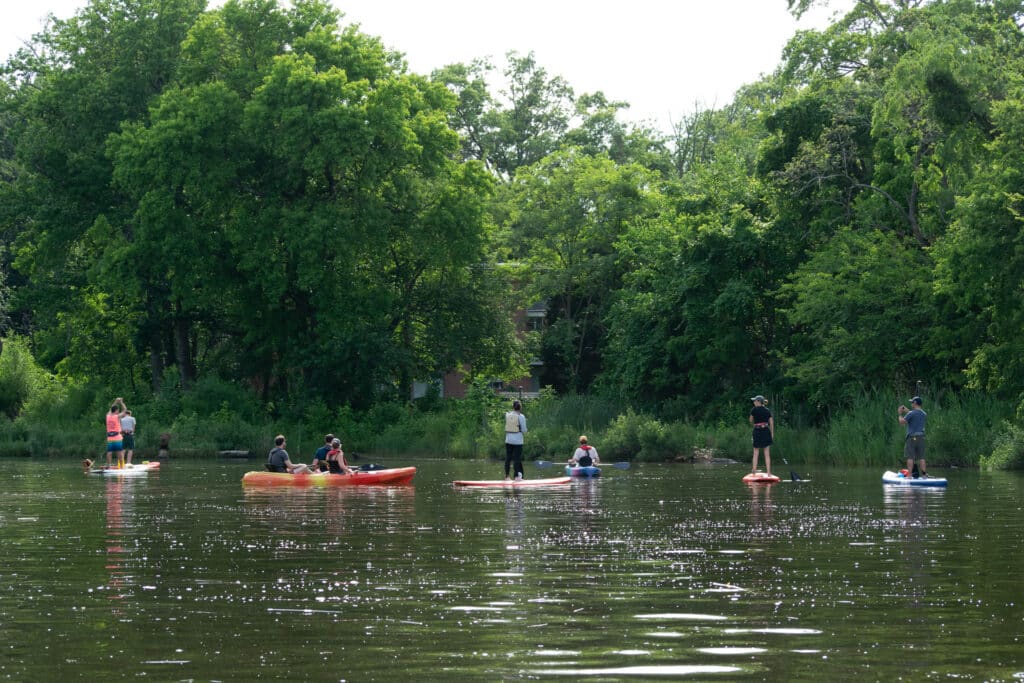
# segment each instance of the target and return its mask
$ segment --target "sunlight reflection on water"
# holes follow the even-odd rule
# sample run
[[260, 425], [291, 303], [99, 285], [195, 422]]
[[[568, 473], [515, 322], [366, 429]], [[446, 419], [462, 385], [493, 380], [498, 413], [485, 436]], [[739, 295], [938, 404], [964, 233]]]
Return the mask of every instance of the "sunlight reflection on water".
[[[239, 486], [242, 469], [170, 462], [158, 479], [112, 482], [22, 476], [0, 502], [7, 586], [0, 584], [6, 616], [14, 623], [0, 677], [23, 680], [101, 676], [118, 656], [120, 680], [165, 679], [171, 666], [176, 680], [332, 679], [503, 680], [545, 676], [629, 680], [667, 678], [789, 680], [820, 680], [824, 658], [834, 680], [894, 680], [923, 652], [945, 677], [1003, 681], [1024, 667], [1014, 629], [1023, 619], [1016, 568], [1024, 556], [1019, 530], [1024, 487], [975, 474], [968, 492], [953, 479], [945, 496], [923, 491], [884, 492], [874, 473], [844, 472], [841, 488], [824, 475], [802, 485], [752, 491], [739, 484], [736, 471], [640, 466], [590, 483], [544, 492], [475, 492], [468, 496], [451, 488], [451, 479], [480, 477], [481, 464], [438, 461], [422, 469], [411, 488], [254, 490]], [[294, 634], [302, 648], [276, 642], [280, 633]], [[56, 658], [44, 649], [59, 641], [62, 655]]]

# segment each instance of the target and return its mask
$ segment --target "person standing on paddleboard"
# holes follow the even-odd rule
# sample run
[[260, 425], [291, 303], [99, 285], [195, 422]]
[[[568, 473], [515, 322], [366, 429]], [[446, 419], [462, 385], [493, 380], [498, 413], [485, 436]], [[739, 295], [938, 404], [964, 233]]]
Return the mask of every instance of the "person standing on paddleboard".
[[118, 397], [114, 401], [105, 417], [106, 435], [107, 445], [106, 454], [107, 468], [109, 469], [112, 465], [112, 454], [116, 453], [118, 461], [118, 467], [123, 466], [123, 446], [121, 420], [124, 416], [126, 412], [126, 407], [122, 398]]
[[770, 447], [773, 443], [774, 433], [774, 422], [772, 414], [765, 406], [766, 400], [763, 395], [757, 395], [751, 399], [754, 405], [749, 414], [749, 421], [753, 428], [752, 439], [753, 449], [751, 474], [757, 473], [759, 450], [763, 450], [766, 474], [771, 475], [770, 452]]
[[131, 465], [135, 447], [135, 431], [137, 423], [136, 418], [134, 418], [130, 409], [125, 408], [124, 414], [120, 420], [123, 450], [124, 450], [126, 464]]
[[522, 480], [524, 475], [522, 459], [524, 435], [527, 431], [526, 417], [521, 413], [522, 405], [517, 399], [512, 405], [512, 410], [505, 413], [505, 437], [506, 457], [504, 467], [505, 479], [509, 481], [510, 465], [512, 465], [516, 480]]
[[917, 460], [919, 472], [913, 478], [927, 478], [925, 456], [925, 448], [926, 444], [925, 433], [927, 415], [922, 408], [922, 400], [918, 395], [911, 399], [911, 407], [909, 411], [905, 405], [900, 405], [897, 410], [899, 423], [906, 426], [906, 432], [904, 454], [906, 461], [907, 472], [913, 471], [914, 461]]

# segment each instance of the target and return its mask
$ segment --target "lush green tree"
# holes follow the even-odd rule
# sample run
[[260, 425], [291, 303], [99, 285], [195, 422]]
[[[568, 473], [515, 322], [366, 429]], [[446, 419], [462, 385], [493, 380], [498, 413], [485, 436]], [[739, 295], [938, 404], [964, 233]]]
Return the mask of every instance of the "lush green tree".
[[513, 258], [528, 263], [531, 270], [530, 292], [534, 300], [548, 302], [548, 325], [543, 335], [545, 381], [560, 391], [586, 389], [601, 370], [605, 310], [609, 302], [608, 293], [619, 286], [620, 278], [613, 246], [630, 224], [659, 210], [654, 174], [637, 165], [617, 165], [606, 156], [590, 156], [575, 148], [549, 156], [537, 164], [519, 170], [511, 186], [508, 240]]
[[957, 204], [955, 220], [946, 239], [936, 247], [939, 294], [949, 297], [954, 308], [968, 323], [960, 332], [968, 332], [967, 339], [957, 339], [961, 344], [969, 340], [974, 349], [969, 358], [968, 376], [971, 385], [1005, 398], [1019, 400], [1024, 393], [1024, 370], [1021, 331], [1024, 327], [1024, 307], [1020, 304], [1024, 286], [1024, 262], [1020, 245], [1024, 236], [1024, 90], [1019, 83], [1009, 97], [993, 107], [992, 113], [996, 134], [989, 146], [994, 162], [981, 170], [971, 183], [971, 193]]
[[[394, 384], [398, 396], [408, 396], [412, 383], [468, 361], [501, 365], [495, 351], [510, 334], [486, 277], [484, 204], [492, 180], [480, 164], [457, 161], [458, 137], [447, 125], [454, 98], [445, 88], [404, 72], [394, 55], [356, 31], [329, 29], [330, 14], [318, 2], [295, 6], [301, 21], [269, 2], [231, 3], [200, 21], [185, 43], [181, 83], [159, 99], [147, 122], [127, 127], [110, 142], [119, 186], [137, 200], [138, 241], [110, 260], [111, 271], [123, 273], [154, 247], [166, 257], [135, 268], [138, 302], [153, 301], [173, 327], [183, 382], [200, 370], [256, 379], [268, 396], [311, 391], [333, 403], [373, 401], [381, 386]], [[312, 26], [309, 34], [291, 35], [293, 28]], [[209, 365], [203, 369], [193, 365], [200, 355]]]
[[[66, 332], [91, 328], [90, 322], [79, 317], [91, 315], [96, 300], [122, 298], [118, 286], [98, 288], [89, 275], [95, 264], [129, 238], [131, 227], [125, 222], [133, 208], [123, 195], [111, 187], [112, 165], [106, 154], [106, 138], [124, 123], [143, 117], [149, 104], [174, 77], [181, 40], [205, 4], [200, 0], [94, 0], [70, 20], [57, 20], [9, 60], [3, 72], [8, 83], [2, 105], [10, 124], [5, 132], [15, 160], [9, 181], [0, 186], [0, 219], [15, 246], [16, 266], [30, 282], [17, 290], [13, 307], [20, 328], [33, 334], [41, 361], [52, 367], [72, 351]], [[111, 379], [122, 370], [109, 359], [125, 352], [130, 360], [135, 355], [108, 338], [107, 363], [85, 363], [91, 370]]]
[[719, 414], [738, 394], [770, 382], [777, 323], [771, 291], [785, 262], [775, 260], [770, 226], [757, 213], [760, 185], [747, 175], [741, 158], [720, 155], [715, 163], [694, 172], [676, 203], [675, 212], [635, 226], [619, 240], [617, 247], [626, 285], [617, 293], [609, 317], [609, 342], [605, 360], [607, 371], [602, 383], [631, 403], [678, 417], [702, 418]]
[[923, 255], [891, 233], [842, 230], [800, 266], [783, 292], [792, 296], [792, 308], [786, 311], [786, 318], [795, 328], [797, 335], [786, 361], [787, 376], [796, 384], [796, 393], [816, 406], [846, 405], [876, 388], [913, 386], [917, 379], [931, 376], [928, 346], [930, 327], [936, 316], [931, 294], [930, 265]]

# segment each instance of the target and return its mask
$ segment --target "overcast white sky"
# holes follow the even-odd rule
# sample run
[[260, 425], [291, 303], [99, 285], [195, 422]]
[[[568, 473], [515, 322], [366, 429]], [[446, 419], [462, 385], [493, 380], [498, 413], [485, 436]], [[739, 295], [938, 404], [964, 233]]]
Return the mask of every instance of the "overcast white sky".
[[[508, 0], [332, 0], [345, 14], [346, 23], [360, 23], [364, 32], [381, 37], [386, 45], [405, 54], [411, 70], [424, 74], [447, 64], [488, 56], [501, 69], [506, 51], [534, 52], [538, 63], [552, 75], [564, 76], [577, 94], [602, 90], [610, 99], [630, 102], [629, 119], [649, 122], [664, 131], [698, 104], [705, 108], [728, 104], [737, 88], [776, 68], [784, 45], [798, 28], [823, 28], [836, 9], [848, 9], [855, 0], [832, 0], [831, 8], [817, 11], [798, 22], [788, 13], [784, 0]], [[87, 0], [0, 0], [0, 53], [5, 57], [40, 29], [48, 12], [65, 19], [87, 4]]]

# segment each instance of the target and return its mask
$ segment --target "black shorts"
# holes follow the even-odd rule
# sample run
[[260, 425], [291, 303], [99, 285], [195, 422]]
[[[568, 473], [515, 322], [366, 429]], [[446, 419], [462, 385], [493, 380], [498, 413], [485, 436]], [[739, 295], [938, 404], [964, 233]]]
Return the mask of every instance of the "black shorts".
[[771, 446], [773, 442], [771, 430], [767, 428], [755, 428], [753, 431], [752, 440], [754, 448], [763, 448]]

